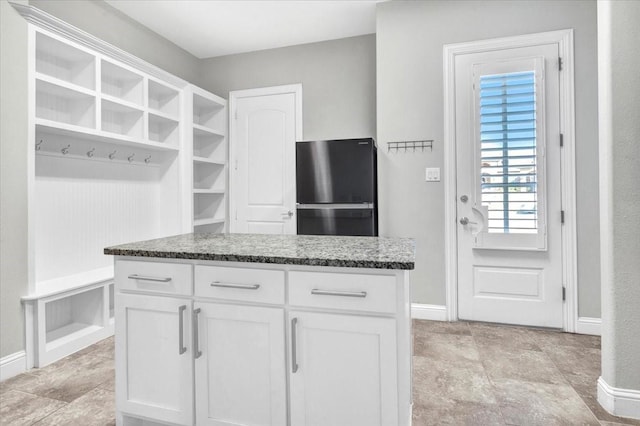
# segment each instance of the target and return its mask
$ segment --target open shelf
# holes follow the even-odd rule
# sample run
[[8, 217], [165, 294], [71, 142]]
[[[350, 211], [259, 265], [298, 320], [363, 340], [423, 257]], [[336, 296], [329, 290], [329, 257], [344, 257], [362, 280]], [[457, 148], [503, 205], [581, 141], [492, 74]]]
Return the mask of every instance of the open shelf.
[[214, 164], [222, 166], [226, 163], [224, 161], [220, 161], [218, 160], [201, 157], [194, 156], [193, 159], [194, 163]]
[[44, 74], [89, 89], [95, 90], [95, 56], [39, 32], [36, 35], [36, 52], [35, 56], [36, 68], [36, 72]]
[[102, 102], [102, 130], [104, 131], [139, 139], [143, 139], [143, 111], [132, 108], [128, 106], [103, 99]]
[[174, 120], [163, 117], [150, 112], [148, 115], [149, 131], [149, 140], [156, 142], [177, 145], [179, 141], [179, 122]]
[[36, 117], [53, 121], [82, 127], [95, 128], [95, 97], [89, 94], [58, 85], [42, 80], [36, 80]]
[[77, 339], [82, 336], [90, 334], [103, 327], [103, 316], [104, 292], [102, 287], [97, 287], [90, 290], [78, 293], [71, 296], [60, 298], [45, 302], [46, 330], [46, 342], [48, 350], [66, 344], [68, 341]]
[[204, 223], [208, 221], [201, 221], [200, 223], [196, 222], [194, 225], [194, 233], [215, 233], [217, 234], [225, 232], [225, 220], [220, 221], [215, 221], [211, 223]]
[[221, 132], [221, 129], [225, 129], [225, 122], [224, 105], [203, 97], [194, 93], [193, 98], [193, 119], [194, 127], [198, 126], [202, 126], [202, 129], [210, 129], [216, 132]]
[[194, 224], [197, 225], [216, 223], [225, 220], [225, 208], [224, 195], [216, 194], [194, 194]]
[[156, 110], [168, 115], [168, 116], [178, 119], [180, 108], [179, 95], [178, 91], [150, 79], [148, 82], [148, 105], [150, 109]]
[[138, 74], [107, 61], [102, 60], [101, 79], [101, 92], [115, 98], [129, 102], [140, 107], [144, 106], [143, 89], [143, 77]]
[[226, 163], [226, 152], [224, 138], [201, 132], [194, 128], [193, 133], [193, 151], [194, 159], [209, 159], [216, 162], [222, 163]]
[[212, 163], [194, 163], [193, 168], [193, 190], [218, 190], [225, 191], [225, 168], [223, 165]]

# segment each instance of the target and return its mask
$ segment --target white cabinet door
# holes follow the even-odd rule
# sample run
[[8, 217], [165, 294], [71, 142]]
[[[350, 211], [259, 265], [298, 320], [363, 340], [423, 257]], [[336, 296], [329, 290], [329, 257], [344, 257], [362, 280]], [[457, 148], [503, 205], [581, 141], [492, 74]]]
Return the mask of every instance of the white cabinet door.
[[372, 426], [376, 425], [387, 426], [398, 424], [396, 328], [394, 319], [372, 317], [300, 312], [289, 312], [290, 346], [291, 425], [300, 426]]
[[117, 410], [127, 414], [183, 425], [193, 425], [193, 378], [191, 337], [191, 300], [142, 295], [118, 294], [116, 302], [116, 380]]
[[196, 422], [199, 426], [210, 425], [286, 425], [286, 378], [284, 309], [204, 303], [195, 303], [198, 343], [196, 351], [195, 371], [196, 383]]

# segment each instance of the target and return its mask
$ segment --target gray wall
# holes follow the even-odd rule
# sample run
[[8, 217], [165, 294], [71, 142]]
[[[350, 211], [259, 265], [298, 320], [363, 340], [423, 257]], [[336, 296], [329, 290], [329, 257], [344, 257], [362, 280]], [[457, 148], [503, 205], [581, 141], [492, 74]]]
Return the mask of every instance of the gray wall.
[[27, 143], [27, 54], [26, 21], [4, 0], [0, 0], [0, 193], [0, 358], [24, 350], [24, 317], [20, 300], [28, 291], [26, 255], [27, 249], [27, 151], [32, 145]]
[[632, 1], [598, 2], [598, 19], [601, 79], [600, 96], [601, 151], [602, 237], [603, 306], [602, 353], [602, 377], [610, 386], [640, 391], [640, 224], [638, 213], [640, 209], [640, 192], [637, 187], [640, 182], [640, 143], [640, 123], [638, 119], [640, 108], [640, 82], [638, 75], [640, 60], [638, 53], [640, 2]]
[[29, 0], [29, 4], [55, 16], [81, 29], [177, 76], [197, 85], [199, 84], [199, 72], [200, 60], [189, 53], [101, 0]]
[[434, 1], [395, 1], [380, 3], [377, 7], [377, 133], [380, 144], [396, 140], [435, 139], [433, 152], [414, 154], [384, 154], [379, 157], [380, 177], [381, 232], [386, 235], [417, 236], [417, 266], [412, 276], [414, 301], [430, 304], [445, 304], [444, 233], [444, 184], [424, 182], [424, 167], [441, 167], [444, 174], [443, 153], [443, 45], [453, 43], [571, 28], [575, 30], [577, 174], [578, 182], [578, 275], [580, 316], [600, 317], [598, 182], [596, 1], [557, 1], [551, 2], [529, 1]]
[[318, 139], [362, 137], [375, 137], [376, 123], [375, 34], [349, 38], [214, 58], [204, 60], [202, 70], [202, 87], [227, 99], [229, 91], [297, 83], [303, 83], [303, 124], [304, 140]]

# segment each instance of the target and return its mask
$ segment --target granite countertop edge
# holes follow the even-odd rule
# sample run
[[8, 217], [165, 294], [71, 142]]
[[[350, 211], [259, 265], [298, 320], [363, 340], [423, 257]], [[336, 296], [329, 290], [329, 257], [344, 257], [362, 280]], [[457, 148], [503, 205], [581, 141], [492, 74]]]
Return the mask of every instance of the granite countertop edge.
[[364, 268], [382, 269], [411, 270], [415, 268], [414, 262], [401, 262], [369, 260], [332, 259], [328, 258], [297, 258], [274, 256], [263, 256], [188, 252], [160, 251], [139, 250], [131, 249], [120, 249], [113, 247], [103, 249], [105, 255], [107, 255], [172, 259], [221, 261], [254, 263], [277, 264], [337, 267]]

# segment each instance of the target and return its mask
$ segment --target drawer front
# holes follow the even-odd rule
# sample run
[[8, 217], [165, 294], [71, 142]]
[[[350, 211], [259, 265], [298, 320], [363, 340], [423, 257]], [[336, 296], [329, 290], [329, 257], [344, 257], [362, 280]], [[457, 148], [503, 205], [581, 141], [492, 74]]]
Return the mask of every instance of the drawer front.
[[131, 290], [158, 293], [186, 295], [188, 296], [192, 295], [192, 265], [152, 262], [126, 261], [117, 261], [115, 269], [115, 278], [117, 290]]
[[245, 269], [211, 266], [195, 266], [195, 295], [199, 297], [206, 297], [231, 300], [257, 302], [262, 303], [284, 304], [285, 300], [284, 282], [285, 280], [284, 271], [256, 269]]
[[396, 276], [390, 276], [320, 272], [291, 271], [289, 275], [289, 299], [291, 305], [336, 309], [389, 313], [396, 313]]

